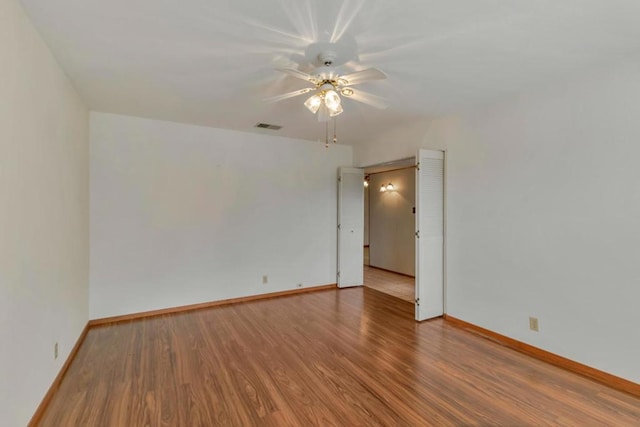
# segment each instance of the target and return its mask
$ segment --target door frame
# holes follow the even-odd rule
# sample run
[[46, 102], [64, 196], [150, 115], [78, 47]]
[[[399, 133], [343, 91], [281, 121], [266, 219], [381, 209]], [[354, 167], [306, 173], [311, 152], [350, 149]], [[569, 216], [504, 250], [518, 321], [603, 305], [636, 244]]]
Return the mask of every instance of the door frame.
[[[447, 270], [447, 241], [448, 195], [448, 149], [427, 149], [434, 151], [440, 151], [444, 154], [443, 169], [443, 223], [442, 266], [442, 274], [443, 316], [447, 316], [447, 281], [448, 277]], [[393, 169], [393, 165], [411, 160], [417, 160], [419, 157], [419, 150], [415, 156], [402, 158], [364, 166], [358, 168], [364, 171], [368, 168], [389, 166], [390, 170]], [[416, 169], [415, 174], [416, 188], [418, 188], [418, 182], [419, 177]], [[416, 198], [416, 218], [419, 213]], [[415, 307], [417, 295], [414, 295], [414, 307]], [[416, 264], [416, 284], [418, 271]], [[414, 244], [416, 244], [417, 237], [414, 237]], [[415, 262], [417, 265], [417, 256]]]

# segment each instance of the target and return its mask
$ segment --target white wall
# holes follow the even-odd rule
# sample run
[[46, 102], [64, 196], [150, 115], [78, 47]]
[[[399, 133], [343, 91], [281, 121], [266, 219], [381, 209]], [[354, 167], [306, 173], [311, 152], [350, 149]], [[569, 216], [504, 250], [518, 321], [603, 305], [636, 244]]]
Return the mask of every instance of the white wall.
[[[352, 164], [351, 147], [338, 145], [327, 148], [318, 143], [100, 113], [91, 113], [91, 250], [90, 317], [98, 318], [291, 289], [302, 283], [305, 287], [336, 283], [336, 197], [337, 167]], [[269, 275], [269, 284], [262, 284], [262, 275]]]
[[[415, 275], [415, 215], [413, 211], [415, 204], [415, 168], [372, 174], [370, 178], [370, 211], [369, 215], [370, 223], [370, 265], [376, 267], [413, 276]], [[386, 185], [389, 183], [393, 184], [395, 190], [388, 192], [380, 192], [379, 190], [382, 184]]]
[[[373, 142], [369, 153], [365, 143], [354, 148], [355, 164], [368, 165], [410, 156], [420, 147], [447, 149], [447, 306], [448, 314], [640, 384], [640, 341], [638, 337], [640, 289], [638, 282], [640, 275], [640, 119], [640, 64], [634, 62], [582, 75], [476, 111], [393, 129]], [[529, 315], [539, 317], [540, 333], [528, 331]]]
[[[65, 361], [88, 319], [88, 272], [89, 204], [88, 111], [16, 0], [0, 0], [0, 315], [0, 424], [10, 426], [26, 425]], [[59, 358], [54, 361], [54, 344], [57, 340], [59, 347]]]
[[[640, 341], [638, 337], [640, 289], [640, 166], [640, 64], [630, 65], [565, 82], [539, 93], [526, 96], [462, 118], [458, 138], [448, 143], [448, 313], [454, 316], [616, 375], [640, 383]], [[528, 331], [528, 315], [538, 316], [540, 322], [540, 333]]]
[[363, 167], [415, 157], [419, 148], [438, 150], [446, 150], [446, 144], [457, 130], [457, 117], [443, 117], [429, 120], [425, 119], [406, 124], [402, 126], [392, 128], [373, 139], [358, 143], [353, 146], [354, 163], [359, 167]]

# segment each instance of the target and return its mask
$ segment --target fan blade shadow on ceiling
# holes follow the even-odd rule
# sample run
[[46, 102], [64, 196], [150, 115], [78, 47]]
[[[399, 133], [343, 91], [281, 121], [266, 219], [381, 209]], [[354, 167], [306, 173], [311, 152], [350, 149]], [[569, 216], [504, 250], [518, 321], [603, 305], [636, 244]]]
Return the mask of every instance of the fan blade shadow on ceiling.
[[387, 78], [386, 74], [380, 70], [376, 68], [370, 68], [350, 74], [339, 77], [347, 82], [342, 85], [345, 86], [350, 86], [370, 81], [377, 80], [382, 80]]
[[352, 95], [344, 98], [351, 99], [374, 107], [380, 109], [386, 109], [389, 105], [386, 99], [382, 97], [375, 95], [359, 90], [354, 90]]
[[312, 76], [311, 75], [295, 69], [291, 68], [279, 68], [278, 71], [280, 71], [290, 75], [297, 78], [304, 80], [308, 82], [315, 83], [316, 79]]
[[[291, 62], [292, 62], [298, 65], [298, 69], [311, 69], [315, 68], [313, 64], [310, 64], [306, 57], [302, 54], [298, 53], [294, 53], [289, 56], [290, 63]], [[280, 67], [283, 68], [289, 68], [287, 67]]]

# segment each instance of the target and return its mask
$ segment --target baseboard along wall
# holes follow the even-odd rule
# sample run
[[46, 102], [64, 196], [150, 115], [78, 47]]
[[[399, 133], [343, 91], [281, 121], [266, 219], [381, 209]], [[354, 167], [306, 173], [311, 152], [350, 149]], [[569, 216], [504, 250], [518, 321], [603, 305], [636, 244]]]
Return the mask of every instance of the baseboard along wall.
[[288, 290], [248, 296], [208, 302], [148, 311], [91, 320], [88, 323], [90, 327], [150, 317], [202, 309], [225, 305], [234, 304], [252, 301], [272, 298], [304, 293], [333, 289], [337, 288], [337, 284], [329, 284], [317, 286]]
[[492, 331], [445, 314], [443, 317], [448, 322], [455, 326], [477, 334], [497, 343], [515, 350], [529, 356], [569, 371], [591, 379], [617, 390], [622, 391], [640, 398], [640, 384], [622, 378], [566, 358]]

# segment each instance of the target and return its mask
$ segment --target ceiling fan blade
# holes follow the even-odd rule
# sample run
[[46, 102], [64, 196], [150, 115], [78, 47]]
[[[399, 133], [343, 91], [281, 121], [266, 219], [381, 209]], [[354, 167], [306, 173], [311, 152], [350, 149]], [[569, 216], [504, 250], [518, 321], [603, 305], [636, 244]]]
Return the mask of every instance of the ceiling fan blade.
[[265, 99], [266, 102], [276, 102], [308, 93], [314, 90], [313, 88], [305, 88], [303, 89], [294, 91], [279, 95], [271, 97]]
[[315, 77], [311, 75], [295, 69], [293, 68], [278, 68], [278, 72], [279, 71], [283, 72], [292, 76], [312, 83], [316, 83], [316, 79]]
[[[339, 80], [342, 86], [349, 86], [358, 84], [369, 81], [386, 79], [388, 77], [382, 71], [376, 68], [370, 68], [350, 74], [342, 76], [340, 76]], [[344, 82], [341, 81], [344, 80]]]
[[348, 99], [352, 99], [379, 109], [387, 109], [388, 105], [387, 101], [382, 97], [365, 92], [358, 90], [354, 90], [352, 95], [344, 98]]

